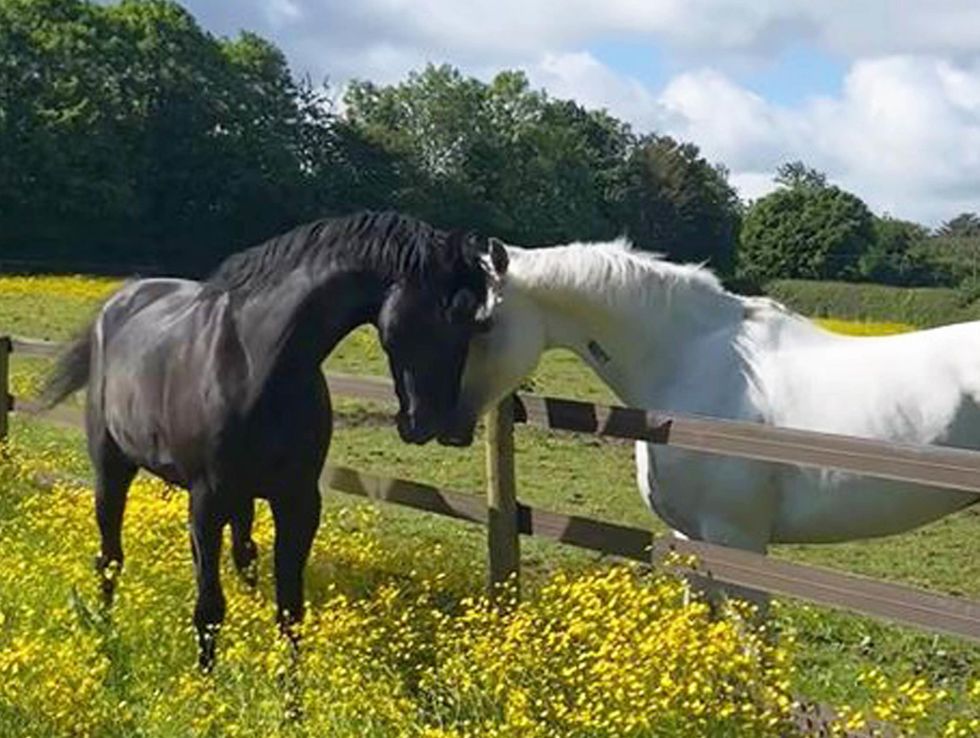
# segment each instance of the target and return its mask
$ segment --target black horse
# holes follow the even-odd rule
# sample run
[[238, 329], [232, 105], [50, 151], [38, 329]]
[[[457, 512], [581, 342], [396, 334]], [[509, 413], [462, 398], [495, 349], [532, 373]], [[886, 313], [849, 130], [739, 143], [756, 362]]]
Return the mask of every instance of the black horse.
[[332, 435], [331, 403], [320, 365], [335, 345], [355, 327], [373, 322], [387, 354], [400, 405], [396, 421], [402, 440], [422, 444], [440, 433], [454, 406], [470, 337], [489, 318], [507, 258], [499, 244], [460, 233], [448, 234], [402, 214], [370, 213], [309, 223], [227, 259], [206, 283], [174, 279], [141, 279], [125, 285], [106, 302], [94, 321], [66, 351], [48, 379], [42, 398], [48, 408], [87, 384], [86, 433], [95, 475], [95, 507], [102, 548], [96, 562], [106, 603], [111, 603], [115, 570], [122, 566], [121, 526], [128, 488], [140, 467], [190, 491], [191, 546], [196, 568], [198, 595], [194, 613], [201, 668], [210, 669], [215, 659], [215, 634], [226, 610], [219, 580], [219, 560], [223, 526], [231, 523], [234, 561], [240, 572], [252, 571], [257, 552], [251, 534], [255, 497], [267, 498], [275, 520], [275, 568], [278, 620], [285, 633], [302, 617], [303, 571], [320, 516], [318, 481]]

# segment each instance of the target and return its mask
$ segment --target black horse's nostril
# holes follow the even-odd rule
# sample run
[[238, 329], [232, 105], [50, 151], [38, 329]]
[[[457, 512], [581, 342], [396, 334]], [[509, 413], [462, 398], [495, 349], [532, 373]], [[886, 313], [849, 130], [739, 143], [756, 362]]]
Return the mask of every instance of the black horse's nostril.
[[438, 434], [438, 441], [442, 446], [464, 447], [472, 445], [475, 433], [476, 417], [465, 411], [457, 411], [451, 417], [445, 428]]
[[474, 435], [474, 427], [458, 427], [451, 427], [438, 435], [438, 440], [441, 445], [455, 447], [465, 447], [469, 446], [473, 443]]
[[403, 440], [407, 440], [412, 434], [413, 425], [409, 417], [406, 413], [399, 412], [395, 417], [396, 427], [400, 436]]
[[461, 448], [470, 446], [473, 441], [472, 435], [466, 437], [466, 436], [451, 434], [442, 434], [438, 439], [440, 444], [444, 446]]

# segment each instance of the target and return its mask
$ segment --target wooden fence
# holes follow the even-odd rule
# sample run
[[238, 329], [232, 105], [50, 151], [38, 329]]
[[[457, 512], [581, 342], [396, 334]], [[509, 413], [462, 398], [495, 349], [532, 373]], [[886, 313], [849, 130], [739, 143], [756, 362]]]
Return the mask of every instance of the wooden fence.
[[[513, 423], [526, 423], [546, 428], [619, 438], [643, 440], [689, 450], [775, 462], [830, 469], [962, 491], [966, 495], [980, 493], [980, 453], [958, 449], [897, 444], [685, 415], [631, 409], [521, 394], [505, 401], [487, 416], [487, 498], [417, 482], [378, 476], [328, 464], [322, 475], [322, 486], [487, 526], [491, 584], [520, 573], [519, 535], [534, 535], [636, 561], [661, 560], [669, 551], [695, 557], [697, 564], [675, 567], [681, 573], [790, 597], [980, 642], [980, 602], [703, 543], [656, 536], [647, 530], [532, 508], [517, 501], [513, 446]], [[25, 339], [0, 339], [0, 434], [5, 433], [7, 411], [36, 409], [30, 402], [19, 402], [6, 391], [9, 351], [31, 356], [53, 356], [60, 345]], [[394, 398], [390, 381], [328, 374], [331, 393], [386, 403]], [[80, 426], [80, 412], [62, 408], [52, 419]]]

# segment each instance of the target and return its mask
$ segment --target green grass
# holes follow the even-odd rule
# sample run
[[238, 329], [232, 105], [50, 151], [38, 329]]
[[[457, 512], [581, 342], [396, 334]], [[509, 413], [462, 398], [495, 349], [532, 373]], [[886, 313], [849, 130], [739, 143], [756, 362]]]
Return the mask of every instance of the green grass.
[[[959, 694], [969, 675], [980, 675], [980, 649], [965, 642], [787, 601], [776, 608], [779, 624], [799, 632], [799, 691], [812, 698], [840, 703], [860, 699], [862, 692], [855, 682], [859, 670], [877, 665], [887, 674], [919, 673]], [[521, 427], [516, 438], [519, 496], [523, 502], [548, 509], [665, 531], [664, 526], [643, 506], [635, 486], [632, 444]], [[980, 596], [980, 559], [977, 555], [980, 521], [978, 510], [968, 510], [915, 531], [890, 538], [837, 545], [777, 547], [775, 556], [976, 598]], [[338, 428], [330, 454], [330, 461], [389, 476], [411, 478], [478, 494], [483, 482], [481, 438], [472, 449], [445, 449], [432, 444], [422, 448], [401, 444], [391, 424], [378, 423], [377, 407], [342, 399], [337, 404]], [[0, 295], [0, 331], [62, 340], [73, 333], [95, 303], [71, 297], [7, 301]], [[486, 537], [483, 529], [383, 505], [382, 515], [391, 536], [434, 542], [453, 540], [477, 568], [483, 565]], [[530, 382], [537, 392], [608, 402], [612, 395], [575, 356], [559, 352], [548, 353]], [[386, 363], [370, 328], [353, 333], [328, 359], [329, 369], [360, 374], [386, 374]], [[540, 540], [522, 540], [524, 571], [532, 584], [537, 574], [558, 567], [575, 567], [596, 561], [599, 556]], [[82, 447], [82, 436], [76, 431], [18, 418], [12, 427], [15, 437], [28, 443], [76, 450]], [[25, 385], [38, 368], [15, 356], [14, 371]], [[351, 504], [350, 498], [339, 494], [328, 497], [327, 505]], [[81, 463], [73, 472], [86, 473]]]

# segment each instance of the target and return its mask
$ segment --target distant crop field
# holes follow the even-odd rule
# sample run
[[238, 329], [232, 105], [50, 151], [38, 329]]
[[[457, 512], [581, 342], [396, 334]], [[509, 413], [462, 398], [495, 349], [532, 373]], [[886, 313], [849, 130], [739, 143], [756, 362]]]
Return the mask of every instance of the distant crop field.
[[818, 318], [814, 321], [827, 330], [844, 335], [863, 336], [880, 336], [904, 333], [917, 330], [915, 326], [906, 323], [896, 322], [870, 321], [847, 320], [832, 318]]
[[[98, 541], [88, 488], [68, 484], [45, 490], [30, 480], [37, 470], [56, 469], [85, 478], [89, 474], [82, 435], [75, 430], [15, 415], [10, 445], [0, 466], [0, 735], [182, 736], [189, 735], [490, 736], [793, 736], [785, 721], [790, 696], [800, 694], [841, 707], [844, 718], [857, 725], [866, 717], [888, 720], [924, 735], [980, 735], [980, 647], [788, 601], [776, 603], [771, 636], [761, 639], [731, 618], [712, 623], [701, 605], [684, 604], [680, 582], [540, 540], [522, 540], [526, 603], [509, 619], [491, 615], [481, 602], [486, 534], [479, 528], [330, 493], [308, 575], [311, 614], [296, 682], [273, 625], [270, 521], [262, 505], [256, 531], [262, 565], [257, 593], [237, 582], [230, 564], [223, 571], [229, 611], [216, 672], [206, 679], [195, 672], [192, 628], [193, 572], [186, 539], [184, 495], [147, 478], [132, 490], [126, 527], [127, 565], [111, 617], [100, 610], [90, 563]], [[556, 511], [665, 530], [639, 499], [630, 444], [521, 427], [517, 434], [518, 494], [525, 502]], [[845, 545], [777, 547], [773, 555], [980, 598], [980, 516], [969, 510], [906, 535]], [[482, 437], [471, 450], [400, 444], [384, 407], [340, 399], [331, 462], [481, 494]], [[56, 340], [69, 338], [119, 283], [105, 280], [0, 277], [0, 332]], [[528, 381], [537, 392], [601, 401], [612, 395], [574, 355], [553, 351]], [[371, 328], [354, 332], [330, 357], [328, 368], [352, 373], [385, 374], [386, 365]], [[47, 364], [14, 356], [14, 392], [33, 393]], [[909, 324], [821, 321], [829, 329], [861, 336], [911, 330]], [[304, 711], [299, 721], [284, 720], [298, 704]]]

